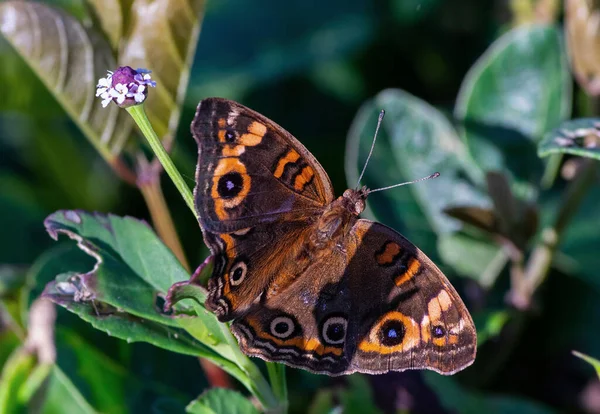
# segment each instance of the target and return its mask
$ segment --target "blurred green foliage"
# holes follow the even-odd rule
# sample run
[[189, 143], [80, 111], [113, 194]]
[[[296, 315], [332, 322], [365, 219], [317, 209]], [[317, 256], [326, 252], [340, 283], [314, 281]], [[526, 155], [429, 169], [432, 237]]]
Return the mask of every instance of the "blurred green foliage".
[[[251, 371], [255, 367], [234, 352], [213, 317], [198, 306], [178, 309], [201, 316], [178, 322], [158, 313], [160, 293], [189, 276], [148, 227], [125, 215], [151, 221], [146, 202], [134, 185], [140, 157], [150, 155], [125, 113], [114, 106], [103, 111], [93, 95], [96, 80], [118, 64], [149, 67], [160, 84], [147, 103], [150, 120], [167, 146], [173, 140], [173, 159], [192, 187], [197, 150], [188, 128], [199, 99], [215, 95], [237, 100], [274, 120], [299, 138], [327, 170], [338, 194], [355, 184], [369, 148], [379, 109], [388, 111], [364, 184], [377, 188], [441, 171], [437, 180], [371, 195], [366, 214], [402, 232], [437, 262], [460, 292], [476, 321], [480, 347], [475, 365], [453, 377], [415, 372], [333, 378], [287, 369], [289, 411], [293, 413], [435, 412], [504, 413], [598, 412], [598, 381], [593, 368], [570, 353], [578, 349], [597, 371], [600, 354], [600, 256], [597, 252], [600, 240], [597, 97], [587, 95], [571, 78], [560, 16], [523, 25], [522, 5], [552, 8], [553, 1], [414, 0], [301, 2], [264, 0], [155, 2], [69, 1], [37, 3], [0, 1], [0, 310], [0, 412], [24, 412], [28, 407], [45, 413], [130, 412], [255, 412], [247, 395], [261, 396], [260, 372], [244, 372], [232, 359]], [[60, 301], [69, 311], [57, 305], [54, 338], [56, 363], [46, 364], [28, 339], [35, 324], [28, 322], [30, 305], [59, 274], [49, 293], [95, 294], [95, 301]], [[197, 223], [168, 179], [163, 179], [163, 191], [186, 255], [194, 268], [207, 256]], [[209, 357], [241, 382], [237, 392], [208, 388], [211, 380], [193, 355]], [[86, 286], [81, 276], [93, 268], [96, 261], [64, 236], [54, 243], [46, 230], [62, 232], [99, 248], [95, 253], [104, 258], [98, 285]], [[58, 210], [77, 210], [85, 225], [76, 226], [63, 211], [43, 219]]]

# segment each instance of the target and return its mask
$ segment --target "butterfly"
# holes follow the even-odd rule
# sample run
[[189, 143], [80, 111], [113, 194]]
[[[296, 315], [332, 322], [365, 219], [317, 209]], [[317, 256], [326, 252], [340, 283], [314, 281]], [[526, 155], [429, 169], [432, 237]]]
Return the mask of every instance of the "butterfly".
[[396, 231], [379, 223], [359, 218], [370, 190], [365, 187], [347, 190], [336, 199], [329, 177], [313, 155], [293, 136], [268, 118], [236, 102], [219, 98], [208, 98], [199, 103], [191, 129], [199, 148], [194, 200], [204, 239], [214, 258], [214, 269], [208, 284], [208, 295], [205, 305], [221, 322], [232, 321], [231, 329], [245, 354], [327, 375], [338, 375], [359, 372], [374, 374], [411, 369], [430, 369], [443, 374], [452, 374], [470, 365], [476, 355], [476, 332], [471, 316], [456, 291], [435, 264], [413, 244]]

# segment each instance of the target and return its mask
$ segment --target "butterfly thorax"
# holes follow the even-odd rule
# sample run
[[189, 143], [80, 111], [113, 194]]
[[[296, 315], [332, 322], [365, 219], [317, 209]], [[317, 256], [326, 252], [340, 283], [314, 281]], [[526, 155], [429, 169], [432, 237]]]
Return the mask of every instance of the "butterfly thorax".
[[365, 200], [369, 191], [364, 187], [358, 190], [350, 189], [345, 191], [343, 195], [332, 202], [326, 207], [316, 224], [316, 229], [311, 238], [311, 242], [316, 249], [323, 249], [333, 243], [338, 245], [338, 239], [346, 236], [358, 218], [359, 214], [365, 209]]

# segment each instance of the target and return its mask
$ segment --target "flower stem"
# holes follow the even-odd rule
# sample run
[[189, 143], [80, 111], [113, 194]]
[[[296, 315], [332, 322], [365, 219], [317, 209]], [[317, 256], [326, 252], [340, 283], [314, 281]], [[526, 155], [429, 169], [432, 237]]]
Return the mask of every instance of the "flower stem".
[[188, 207], [197, 219], [199, 218], [195, 209], [192, 193], [173, 163], [158, 137], [154, 131], [146, 115], [142, 104], [129, 107], [127, 110], [133, 118], [146, 138], [154, 153], [182, 196]]

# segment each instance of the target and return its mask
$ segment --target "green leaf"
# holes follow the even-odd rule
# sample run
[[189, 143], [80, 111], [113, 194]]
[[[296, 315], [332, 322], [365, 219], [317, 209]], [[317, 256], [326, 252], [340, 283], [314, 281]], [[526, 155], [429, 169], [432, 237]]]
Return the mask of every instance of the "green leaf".
[[[156, 302], [157, 294], [164, 294], [173, 283], [189, 278], [188, 274], [170, 251], [162, 243], [146, 223], [129, 217], [123, 218], [112, 215], [93, 214], [71, 210], [55, 212], [45, 220], [46, 229], [54, 239], [62, 232], [77, 241], [79, 248], [97, 260], [94, 268], [86, 273], [70, 272], [59, 275], [46, 287], [44, 295], [74, 313], [100, 330], [129, 342], [143, 341], [175, 352], [209, 358], [248, 386], [247, 376], [234, 364], [198, 341], [182, 328], [188, 326], [177, 318], [164, 314]], [[218, 322], [213, 314], [204, 312], [202, 319], [213, 318], [215, 327]], [[220, 334], [217, 330], [212, 336], [220, 338]]]
[[49, 377], [45, 392], [45, 398], [43, 402], [43, 413], [48, 414], [95, 414], [97, 412], [82, 395], [72, 382], [58, 366], [54, 366]]
[[599, 125], [600, 127], [600, 118], [583, 118], [564, 122], [558, 127], [545, 135], [538, 147], [538, 156], [543, 157], [558, 153], [561, 154], [568, 154], [600, 160], [600, 146], [598, 140], [600, 137]]
[[600, 379], [600, 361], [592, 357], [577, 351], [572, 351], [573, 355], [589, 363], [594, 368], [599, 379]]
[[460, 91], [455, 110], [455, 116], [462, 124], [461, 134], [474, 159], [486, 170], [501, 170], [508, 167], [516, 174], [528, 178], [542, 168], [535, 156], [533, 143], [540, 141], [545, 133], [569, 117], [571, 105], [571, 79], [559, 28], [552, 26], [521, 26], [509, 31], [492, 44], [467, 74]]
[[165, 292], [172, 283], [186, 279], [188, 275], [174, 256], [162, 243], [145, 223], [132, 218], [122, 218], [110, 215], [91, 214], [79, 211], [60, 211], [46, 218], [45, 227], [52, 237], [57, 238], [60, 232], [77, 241], [80, 248], [97, 260], [94, 268], [86, 273], [72, 272], [60, 275], [46, 289], [45, 294], [54, 301], [74, 312], [100, 329], [129, 341], [143, 340], [175, 351], [194, 355], [203, 354], [213, 355], [208, 350], [189, 336], [172, 317], [165, 315], [157, 307], [156, 294]]
[[465, 147], [448, 121], [439, 111], [417, 98], [403, 91], [390, 89], [381, 92], [373, 99], [364, 104], [356, 116], [349, 133], [346, 154], [346, 177], [350, 187], [355, 186], [368, 154], [375, 129], [376, 120], [380, 110], [386, 111], [374, 151], [362, 182], [370, 188], [377, 188], [412, 180], [438, 171], [442, 174], [437, 179], [370, 195], [368, 202], [369, 212], [381, 221], [402, 232], [413, 242], [429, 253], [435, 250], [435, 234], [449, 233], [457, 229], [458, 223], [445, 215], [442, 210], [447, 206], [456, 204], [485, 205], [488, 199], [472, 185], [465, 176], [474, 181], [483, 182], [483, 175], [475, 163], [468, 158]]
[[186, 412], [190, 414], [250, 414], [259, 413], [258, 409], [246, 398], [242, 395], [234, 390], [221, 388], [215, 388], [205, 392], [195, 400], [190, 403], [186, 408]]
[[93, 145], [108, 162], [112, 163], [115, 157], [123, 148], [132, 130], [132, 122], [128, 115], [115, 105], [103, 109], [100, 100], [95, 97], [95, 86], [98, 79], [105, 76], [107, 70], [115, 67], [116, 63], [109, 45], [98, 33], [85, 27], [75, 19], [64, 13], [41, 3], [14, 1], [0, 3], [0, 31], [37, 75]]
[[[59, 357], [57, 362], [61, 369], [84, 396], [98, 411], [106, 413], [123, 414], [130, 412], [144, 412], [157, 401], [166, 397], [183, 407], [190, 397], [184, 390], [178, 388], [187, 378], [184, 373], [188, 370], [179, 370], [173, 375], [165, 375], [165, 371], [172, 371], [170, 362], [186, 360], [163, 351], [149, 347], [144, 351], [142, 347], [122, 346], [120, 355], [116, 352], [106, 353], [101, 351], [102, 345], [95, 340], [84, 336], [85, 332], [68, 329], [63, 322], [57, 326], [56, 338], [57, 350]], [[143, 366], [137, 367], [128, 356], [124, 358], [123, 351], [141, 351], [145, 355], [137, 359], [143, 362]], [[202, 386], [203, 380], [199, 377], [196, 386]], [[182, 378], [180, 382], [173, 382], [176, 377]], [[195, 361], [189, 357], [189, 363], [193, 365]], [[151, 370], [154, 374], [148, 375]], [[107, 349], [113, 350], [114, 346]]]
[[21, 396], [19, 392], [24, 385], [35, 366], [36, 360], [35, 356], [21, 348], [17, 348], [13, 353], [4, 366], [0, 378], [0, 412], [5, 413], [22, 411], [27, 402], [20, 399]]
[[[161, 139], [174, 136], [179, 123], [181, 108], [186, 91], [190, 74], [190, 69], [196, 48], [201, 22], [204, 12], [205, 0], [185, 0], [174, 2], [167, 0], [154, 0], [151, 6], [142, 2], [132, 2], [127, 14], [126, 35], [122, 42], [118, 60], [120, 64], [151, 69], [153, 78], [157, 83], [157, 87], [149, 95], [144, 107], [154, 129]], [[103, 25], [114, 26], [119, 22], [112, 23], [113, 18], [122, 20], [123, 16], [114, 15], [104, 7], [113, 8], [109, 2], [95, 1], [95, 6], [101, 13]], [[121, 1], [123, 7], [127, 7], [129, 2]]]
[[78, 302], [61, 298], [59, 293], [49, 289], [44, 295], [93, 325], [93, 327], [113, 336], [124, 340], [129, 343], [138, 342], [144, 342], [178, 353], [195, 356], [201, 356], [216, 359], [216, 364], [219, 360], [219, 356], [190, 336], [185, 330], [137, 317], [126, 313], [104, 308], [102, 304], [93, 301], [87, 302]]
[[464, 389], [451, 377], [442, 376], [431, 372], [426, 372], [424, 375], [425, 382], [435, 390], [439, 398], [441, 403], [447, 410], [461, 414], [478, 414], [482, 413], [505, 414], [519, 413], [520, 414], [547, 414], [554, 413], [555, 411], [538, 403], [521, 398], [516, 397], [484, 395]]
[[44, 223], [47, 231], [55, 240], [60, 232], [77, 241], [80, 248], [96, 259], [98, 263], [92, 271], [80, 276], [83, 288], [88, 289], [93, 285], [93, 299], [103, 302], [137, 316], [173, 326], [178, 325], [171, 318], [158, 311], [156, 304], [156, 295], [165, 293], [172, 284], [189, 278], [188, 274], [172, 253], [160, 240], [146, 223], [130, 217], [123, 218], [112, 215], [91, 214], [86, 212], [69, 210], [56, 212], [48, 217]]
[[460, 232], [443, 235], [439, 238], [438, 250], [443, 261], [450, 266], [461, 275], [467, 276], [478, 281], [481, 286], [485, 288], [491, 288], [499, 275], [508, 261], [508, 258], [504, 251], [501, 247], [496, 245]]

